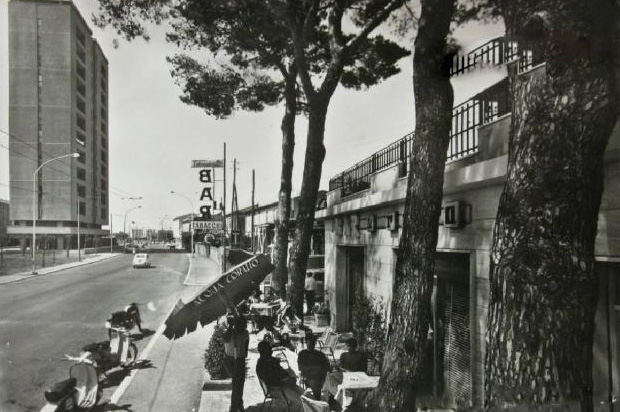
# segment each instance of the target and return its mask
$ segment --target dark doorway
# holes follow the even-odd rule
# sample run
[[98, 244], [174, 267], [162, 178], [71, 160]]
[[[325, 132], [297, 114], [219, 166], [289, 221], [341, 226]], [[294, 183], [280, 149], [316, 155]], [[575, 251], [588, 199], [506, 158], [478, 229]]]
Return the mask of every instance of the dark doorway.
[[357, 301], [364, 293], [363, 283], [365, 274], [365, 266], [364, 247], [346, 247], [346, 280], [347, 284], [346, 288], [347, 300], [347, 319], [346, 330], [352, 330], [353, 326], [353, 309]]
[[421, 406], [439, 407], [457, 409], [466, 409], [471, 406], [472, 396], [470, 319], [470, 292], [469, 285], [470, 271], [469, 254], [457, 253], [437, 253], [432, 300], [432, 316], [429, 331], [429, 343], [427, 361], [424, 367], [422, 387], [425, 394], [420, 397]]
[[620, 393], [620, 262], [597, 262], [595, 271], [598, 276], [599, 290], [599, 296], [595, 322], [595, 326], [593, 346], [593, 397], [594, 411], [606, 412], [620, 409], [609, 401], [615, 396], [617, 398]]

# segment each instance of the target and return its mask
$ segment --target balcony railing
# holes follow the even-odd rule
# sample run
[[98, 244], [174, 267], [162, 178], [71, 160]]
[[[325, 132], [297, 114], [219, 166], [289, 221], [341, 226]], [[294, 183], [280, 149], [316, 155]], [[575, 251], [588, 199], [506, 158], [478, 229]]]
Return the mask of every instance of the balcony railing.
[[510, 40], [504, 37], [499, 37], [493, 39], [469, 52], [467, 55], [455, 56], [450, 69], [450, 76], [456, 76], [469, 71], [477, 67], [485, 65], [498, 66], [519, 59], [519, 72], [525, 71], [542, 62], [541, 52], [535, 44], [522, 44], [520, 48], [518, 42], [514, 40]]
[[[469, 100], [453, 108], [452, 125], [447, 156], [447, 161], [454, 161], [477, 152], [478, 148], [478, 127], [492, 121], [505, 114], [510, 112], [512, 108], [508, 86], [508, 79], [506, 78]], [[329, 191], [342, 188], [342, 197], [370, 188], [370, 176], [374, 173], [388, 168], [399, 163], [398, 175], [403, 178], [408, 172], [408, 161], [411, 155], [411, 143], [415, 134], [412, 132], [332, 178], [329, 183]]]
[[396, 164], [401, 164], [401, 168], [399, 171], [399, 176], [405, 176], [407, 172], [406, 165], [411, 153], [411, 142], [415, 133], [412, 132], [402, 138], [354, 165], [330, 180], [329, 187], [330, 191], [342, 188], [342, 195], [344, 196], [364, 190], [370, 187], [370, 175], [374, 173], [388, 168]]

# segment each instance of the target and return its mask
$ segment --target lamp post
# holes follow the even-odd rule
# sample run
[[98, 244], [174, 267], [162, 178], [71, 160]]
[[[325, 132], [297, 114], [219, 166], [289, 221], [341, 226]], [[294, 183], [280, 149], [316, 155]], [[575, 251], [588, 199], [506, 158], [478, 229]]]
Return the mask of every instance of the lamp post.
[[194, 235], [193, 231], [194, 225], [194, 209], [193, 204], [190, 198], [180, 193], [178, 193], [174, 191], [170, 191], [171, 194], [175, 194], [184, 198], [190, 203], [191, 211], [190, 231], [191, 253], [192, 258], [194, 255]]
[[53, 161], [58, 160], [69, 157], [77, 158], [81, 155], [79, 153], [75, 152], [50, 159], [44, 162], [38, 167], [35, 170], [33, 174], [33, 220], [32, 243], [32, 274], [36, 275], [36, 236], [37, 204], [37, 175], [41, 168], [47, 164]]
[[138, 209], [142, 207], [141, 205], [130, 209], [125, 212], [124, 217], [123, 232], [125, 236], [124, 238], [123, 247], [124, 249], [126, 246], [126, 241], [127, 237], [126, 228], [126, 220], [128, 213], [136, 209]]

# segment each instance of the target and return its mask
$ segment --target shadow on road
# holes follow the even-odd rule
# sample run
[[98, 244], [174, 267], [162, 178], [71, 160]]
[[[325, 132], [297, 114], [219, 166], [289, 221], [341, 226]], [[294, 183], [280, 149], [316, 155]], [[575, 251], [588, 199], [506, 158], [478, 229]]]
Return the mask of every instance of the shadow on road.
[[131, 408], [132, 404], [117, 405], [107, 402], [98, 406], [92, 411], [95, 412], [120, 411], [134, 412]]
[[151, 361], [147, 359], [143, 359], [138, 361], [130, 368], [117, 368], [106, 372], [105, 377], [100, 383], [100, 387], [104, 389], [120, 385], [120, 384], [125, 377], [129, 375], [130, 371], [134, 369], [146, 369], [155, 368]]
[[131, 339], [134, 341], [139, 341], [149, 336], [154, 335], [155, 331], [145, 328], [140, 332], [131, 334]]

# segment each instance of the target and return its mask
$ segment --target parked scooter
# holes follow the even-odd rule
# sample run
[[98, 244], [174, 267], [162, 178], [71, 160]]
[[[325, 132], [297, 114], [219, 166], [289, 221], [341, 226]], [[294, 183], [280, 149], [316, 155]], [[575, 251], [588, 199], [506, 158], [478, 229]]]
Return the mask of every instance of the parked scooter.
[[128, 330], [123, 327], [115, 327], [108, 321], [106, 325], [111, 340], [97, 343], [92, 343], [83, 347], [84, 351], [90, 353], [90, 358], [98, 372], [106, 374], [106, 372], [116, 367], [128, 368], [134, 365], [137, 359], [138, 354], [138, 350], [136, 346], [132, 341]]
[[101, 389], [99, 388], [98, 375], [94, 365], [90, 361], [88, 353], [84, 353], [78, 358], [65, 355], [67, 359], [77, 362], [70, 367], [69, 374], [70, 378], [66, 380], [55, 383], [46, 389], [44, 393], [47, 403], [41, 410], [41, 412], [79, 411], [84, 411], [94, 407], [101, 396]]

